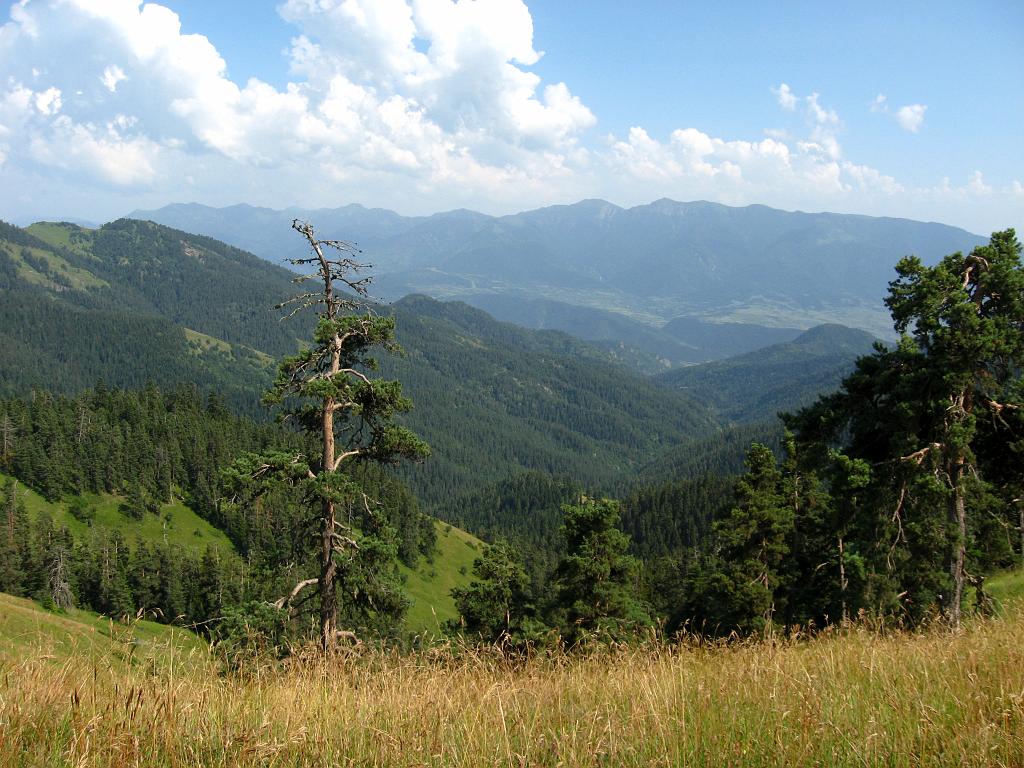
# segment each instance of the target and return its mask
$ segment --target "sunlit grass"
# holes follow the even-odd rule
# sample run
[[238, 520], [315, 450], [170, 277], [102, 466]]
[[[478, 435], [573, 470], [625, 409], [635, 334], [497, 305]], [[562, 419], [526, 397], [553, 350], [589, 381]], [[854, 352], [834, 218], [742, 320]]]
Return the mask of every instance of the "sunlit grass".
[[434, 524], [437, 535], [437, 550], [430, 559], [421, 559], [416, 568], [412, 569], [402, 565], [401, 570], [406, 580], [405, 591], [412, 602], [406, 617], [406, 630], [411, 633], [425, 633], [439, 635], [446, 620], [457, 618], [458, 612], [450, 591], [456, 587], [464, 587], [472, 581], [472, 567], [475, 559], [482, 555], [484, 545], [480, 540], [465, 531], [435, 520]]
[[51, 660], [43, 637], [38, 646], [0, 654], [0, 764], [101, 766], [398, 765], [582, 765], [889, 765], [1024, 766], [1024, 616], [1013, 602], [1001, 618], [974, 621], [956, 633], [937, 627], [917, 634], [880, 632], [864, 627], [803, 639], [749, 642], [726, 647], [696, 645], [636, 647], [572, 656], [558, 654], [516, 662], [492, 652], [442, 648], [407, 656], [364, 648], [325, 662], [315, 657], [278, 667], [253, 667], [246, 676], [211, 674], [212, 662], [204, 652], [168, 646], [166, 653], [126, 660], [119, 654]]

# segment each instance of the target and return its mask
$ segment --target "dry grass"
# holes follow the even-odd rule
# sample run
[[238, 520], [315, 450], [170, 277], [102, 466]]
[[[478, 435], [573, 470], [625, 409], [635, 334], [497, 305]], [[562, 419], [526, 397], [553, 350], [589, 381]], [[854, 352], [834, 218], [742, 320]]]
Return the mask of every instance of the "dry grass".
[[549, 657], [515, 664], [493, 654], [436, 650], [406, 657], [372, 650], [335, 659], [296, 662], [286, 669], [260, 669], [245, 678], [218, 675], [210, 658], [192, 650], [148, 648], [143, 656], [112, 652], [105, 657], [54, 659], [45, 648], [0, 651], [0, 765], [50, 766], [449, 765], [457, 766], [794, 765], [1024, 765], [1024, 615], [1015, 609], [1002, 618], [978, 622], [958, 633], [936, 630], [915, 635], [877, 633], [864, 629], [799, 641], [749, 643], [726, 648], [666, 647], [621, 650], [582, 657]]

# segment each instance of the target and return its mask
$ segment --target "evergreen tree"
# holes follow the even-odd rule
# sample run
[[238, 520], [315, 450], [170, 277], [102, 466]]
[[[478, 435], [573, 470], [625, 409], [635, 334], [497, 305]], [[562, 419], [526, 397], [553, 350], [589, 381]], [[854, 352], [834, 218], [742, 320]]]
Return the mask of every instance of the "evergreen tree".
[[562, 532], [566, 548], [553, 577], [554, 602], [549, 623], [558, 627], [565, 641], [573, 645], [591, 634], [605, 635], [613, 639], [625, 638], [652, 623], [647, 611], [636, 597], [638, 560], [628, 555], [629, 539], [619, 528], [619, 503], [608, 499], [596, 500], [583, 498], [580, 504], [563, 506], [564, 521]]
[[[306, 431], [318, 437], [320, 452], [315, 458], [277, 454], [264, 458], [249, 456], [233, 473], [234, 480], [284, 477], [301, 481], [307, 499], [320, 507], [317, 560], [320, 575], [303, 580], [279, 604], [285, 606], [305, 587], [314, 586], [319, 599], [320, 641], [324, 651], [334, 646], [339, 632], [339, 590], [348, 599], [345, 608], [348, 623], [360, 616], [368, 625], [393, 622], [404, 606], [395, 570], [393, 532], [373, 511], [373, 502], [353, 478], [350, 468], [362, 462], [392, 463], [400, 458], [423, 459], [430, 453], [425, 443], [409, 430], [394, 423], [395, 415], [411, 409], [411, 401], [402, 395], [400, 382], [370, 378], [378, 363], [370, 354], [375, 347], [397, 352], [393, 318], [376, 316], [371, 309], [356, 315], [370, 279], [356, 277], [364, 266], [355, 261], [355, 248], [341, 241], [316, 239], [312, 226], [295, 221], [292, 226], [308, 240], [313, 256], [292, 261], [299, 266], [313, 266], [316, 272], [297, 279], [297, 283], [316, 278], [323, 287], [290, 299], [279, 307], [317, 307], [318, 322], [314, 335], [314, 346], [281, 361], [274, 386], [266, 401], [276, 405], [290, 398], [300, 403], [290, 411]], [[332, 249], [340, 255], [334, 259], [325, 255]]]
[[468, 586], [455, 588], [451, 592], [460, 616], [459, 621], [451, 621], [446, 629], [451, 632], [460, 632], [488, 643], [522, 643], [537, 633], [539, 625], [535, 618], [535, 608], [530, 590], [529, 579], [522, 565], [516, 561], [509, 546], [503, 542], [485, 548], [483, 555], [474, 561], [472, 573], [475, 578]]
[[[788, 419], [810, 456], [827, 456], [829, 447], [838, 447], [831, 473], [834, 497], [857, 490], [857, 503], [839, 502], [844, 519], [839, 521], [862, 564], [866, 564], [862, 601], [918, 620], [939, 606], [953, 626], [960, 622], [965, 585], [971, 579], [980, 587], [981, 575], [1011, 557], [1005, 534], [1018, 525], [1021, 464], [1013, 461], [1024, 437], [1021, 372], [1024, 367], [1024, 269], [1020, 261], [1021, 247], [1013, 230], [1006, 230], [965, 256], [956, 252], [929, 268], [914, 256], [900, 260], [887, 302], [902, 340], [893, 350], [878, 346], [874, 354], [858, 361], [856, 371], [844, 381], [841, 391]], [[844, 488], [843, 474], [856, 481]]]
[[18, 498], [16, 482], [9, 480], [0, 489], [0, 591], [19, 596], [25, 594], [26, 579], [24, 567], [25, 552], [24, 543], [28, 533], [28, 521], [23, 501]]
[[711, 551], [697, 562], [690, 573], [690, 588], [686, 604], [670, 624], [670, 628], [677, 628], [688, 622], [693, 627], [712, 634], [753, 633], [765, 631], [774, 623], [776, 612], [785, 608], [784, 589], [791, 579], [787, 564], [794, 527], [794, 509], [787, 501], [785, 484], [773, 452], [763, 445], [754, 443], [747, 452], [747, 472], [735, 483], [736, 504], [728, 513], [714, 522]]

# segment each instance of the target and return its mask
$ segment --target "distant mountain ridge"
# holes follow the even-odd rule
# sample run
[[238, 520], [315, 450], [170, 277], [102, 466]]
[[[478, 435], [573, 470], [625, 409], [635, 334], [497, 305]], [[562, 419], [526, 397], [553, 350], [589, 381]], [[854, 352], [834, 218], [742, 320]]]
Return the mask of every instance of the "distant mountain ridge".
[[820, 395], [837, 389], [843, 378], [851, 372], [857, 357], [870, 354], [877, 339], [867, 332], [833, 324], [826, 324], [809, 329], [793, 340], [722, 360], [666, 372], [654, 378], [662, 385], [687, 394], [712, 409], [722, 422], [749, 424], [773, 419], [778, 412], [795, 410], [811, 403]]
[[293, 208], [280, 211], [241, 205], [218, 209], [192, 204], [135, 212], [130, 215], [218, 238], [273, 260], [302, 253], [288, 228], [293, 217], [311, 220], [323, 235], [356, 241], [375, 268], [377, 292], [388, 299], [416, 292], [439, 298], [462, 298], [492, 294], [549, 300], [618, 313], [657, 327], [680, 316], [775, 327], [806, 328], [828, 321], [867, 329], [878, 335], [892, 333], [882, 302], [897, 259], [912, 252], [928, 262], [982, 243], [984, 238], [943, 224], [845, 214], [788, 212], [757, 205], [738, 208], [707, 202], [680, 202], [665, 199], [627, 209], [596, 199], [497, 217], [464, 210], [414, 217], [357, 205], [315, 210]]

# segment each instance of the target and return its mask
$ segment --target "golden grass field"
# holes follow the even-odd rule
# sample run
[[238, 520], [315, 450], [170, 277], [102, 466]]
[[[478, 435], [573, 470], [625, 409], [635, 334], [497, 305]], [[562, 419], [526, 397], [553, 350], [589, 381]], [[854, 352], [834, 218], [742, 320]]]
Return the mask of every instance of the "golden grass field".
[[[1024, 766], [1024, 609], [1009, 598], [1002, 617], [973, 620], [956, 633], [936, 627], [919, 633], [877, 632], [863, 626], [806, 639], [749, 642], [728, 646], [658, 645], [512, 662], [493, 652], [440, 648], [408, 655], [372, 650], [352, 652], [327, 661], [314, 657], [279, 667], [254, 668], [245, 676], [222, 674], [208, 651], [172, 632], [137, 644], [121, 636], [70, 654], [55, 636], [43, 632], [0, 650], [0, 765], [35, 766], [491, 766], [796, 766]], [[1005, 591], [1019, 591], [1022, 579], [1017, 573]]]

